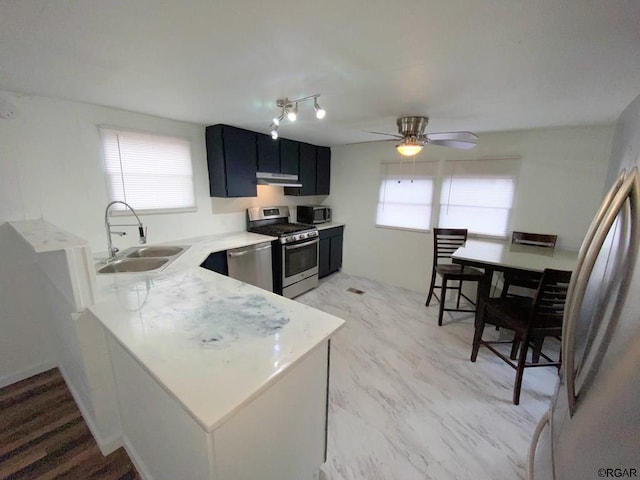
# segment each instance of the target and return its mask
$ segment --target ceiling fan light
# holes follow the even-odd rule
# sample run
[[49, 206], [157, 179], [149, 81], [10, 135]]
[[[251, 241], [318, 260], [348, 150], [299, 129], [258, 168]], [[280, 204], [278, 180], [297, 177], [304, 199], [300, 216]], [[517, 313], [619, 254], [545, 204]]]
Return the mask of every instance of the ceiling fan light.
[[419, 153], [423, 149], [423, 145], [415, 143], [403, 143], [396, 145], [396, 148], [399, 153], [404, 156], [413, 156]]

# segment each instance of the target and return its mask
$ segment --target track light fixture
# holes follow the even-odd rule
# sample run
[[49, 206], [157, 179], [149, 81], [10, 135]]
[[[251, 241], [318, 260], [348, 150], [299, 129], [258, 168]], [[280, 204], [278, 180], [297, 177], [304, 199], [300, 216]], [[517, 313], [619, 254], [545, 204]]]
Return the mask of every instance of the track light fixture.
[[286, 117], [291, 123], [297, 120], [298, 104], [308, 100], [313, 99], [313, 104], [316, 114], [316, 118], [321, 119], [326, 116], [326, 111], [320, 107], [317, 100], [320, 94], [317, 94], [294, 100], [289, 100], [287, 97], [276, 100], [276, 106], [281, 109], [280, 116], [274, 117], [270, 126], [272, 139], [278, 139], [278, 127], [283, 119]]

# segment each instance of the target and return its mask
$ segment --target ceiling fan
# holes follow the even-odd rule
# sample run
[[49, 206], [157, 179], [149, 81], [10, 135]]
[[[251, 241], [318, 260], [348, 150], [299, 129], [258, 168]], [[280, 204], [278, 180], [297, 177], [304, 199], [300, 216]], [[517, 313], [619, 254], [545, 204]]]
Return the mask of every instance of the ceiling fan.
[[413, 156], [420, 152], [426, 143], [460, 149], [468, 149], [472, 148], [476, 145], [478, 138], [476, 135], [470, 132], [449, 132], [425, 134], [424, 131], [429, 121], [429, 117], [417, 116], [399, 117], [396, 122], [398, 127], [399, 135], [391, 134], [380, 132], [368, 132], [372, 133], [391, 136], [401, 141], [396, 147], [399, 153], [404, 156]]

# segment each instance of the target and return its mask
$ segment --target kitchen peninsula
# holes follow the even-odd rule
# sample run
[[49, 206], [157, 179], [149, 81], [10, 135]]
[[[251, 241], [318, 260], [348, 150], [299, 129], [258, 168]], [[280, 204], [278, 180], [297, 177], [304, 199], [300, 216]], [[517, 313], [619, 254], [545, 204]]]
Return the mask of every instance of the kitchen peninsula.
[[204, 237], [174, 243], [189, 246], [188, 250], [165, 269], [156, 273], [98, 275], [95, 280], [94, 303], [81, 314], [79, 321], [103, 326], [115, 388], [122, 441], [140, 472], [149, 480], [185, 478], [194, 479], [314, 479], [325, 457], [330, 336], [345, 323], [341, 319], [258, 288], [198, 267], [200, 263], [213, 252], [264, 241], [270, 237], [241, 232], [231, 235]]

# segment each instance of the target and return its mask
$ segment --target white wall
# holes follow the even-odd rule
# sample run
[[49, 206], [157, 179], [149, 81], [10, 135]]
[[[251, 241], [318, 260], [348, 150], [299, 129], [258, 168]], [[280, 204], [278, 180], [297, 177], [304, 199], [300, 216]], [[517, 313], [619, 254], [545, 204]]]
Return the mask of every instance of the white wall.
[[47, 317], [47, 306], [43, 294], [42, 285], [37, 280], [41, 275], [33, 250], [23, 240], [8, 223], [0, 224], [0, 312], [0, 387], [13, 383], [53, 367], [57, 362], [57, 345], [55, 332]]
[[611, 157], [611, 162], [609, 166], [607, 178], [607, 187], [612, 184], [615, 179], [618, 175], [619, 170], [624, 167], [628, 169], [636, 165], [640, 165], [640, 95], [622, 112], [617, 121]]
[[[259, 187], [258, 197], [242, 199], [213, 199], [209, 197], [208, 172], [206, 163], [205, 126], [175, 121], [147, 115], [98, 106], [40, 97], [23, 96], [0, 90], [0, 97], [17, 106], [18, 114], [11, 120], [0, 119], [0, 225], [6, 221], [42, 218], [87, 240], [93, 252], [106, 252], [106, 240], [104, 230], [104, 210], [108, 201], [97, 125], [107, 125], [161, 134], [191, 138], [197, 207], [199, 211], [192, 213], [146, 215], [141, 218], [148, 228], [148, 242], [154, 243], [246, 229], [246, 208], [250, 206], [269, 205], [294, 205], [304, 203], [319, 203], [325, 197], [284, 197], [282, 187]], [[120, 249], [137, 243], [136, 231], [132, 228], [130, 234], [122, 238], [114, 236], [114, 242]]]
[[[558, 234], [560, 247], [577, 249], [602, 198], [613, 137], [613, 125], [575, 128], [559, 128], [485, 134], [481, 134], [477, 148], [464, 151], [428, 145], [418, 157], [424, 159], [452, 160], [502, 156], [521, 156], [521, 173], [517, 190], [514, 209], [509, 229]], [[334, 220], [346, 223], [343, 270], [348, 273], [367, 277], [418, 291], [425, 291], [430, 277], [433, 240], [431, 234], [375, 228], [375, 221], [380, 175], [380, 162], [398, 160], [393, 141], [332, 147], [331, 193], [325, 203], [334, 207]]]
[[[246, 229], [246, 207], [255, 206], [320, 203], [325, 197], [284, 197], [282, 187], [258, 187], [258, 197], [242, 199], [209, 198], [208, 174], [203, 126], [98, 106], [39, 97], [24, 96], [0, 90], [0, 97], [17, 107], [17, 115], [10, 120], [0, 119], [0, 265], [3, 270], [0, 281], [0, 385], [20, 380], [59, 363], [64, 366], [64, 358], [57, 358], [52, 325], [47, 322], [46, 306], [42, 306], [40, 286], [34, 284], [33, 279], [42, 274], [31, 264], [32, 252], [16, 252], [11, 241], [13, 233], [6, 221], [42, 218], [88, 241], [93, 253], [107, 252], [104, 226], [104, 210], [108, 202], [97, 126], [102, 124], [162, 134], [189, 137], [192, 142], [192, 154], [198, 212], [193, 213], [146, 215], [141, 217], [148, 229], [148, 242], [154, 243]], [[126, 237], [114, 237], [115, 246], [122, 249], [137, 243], [136, 230], [132, 228]], [[17, 255], [23, 255], [25, 262], [16, 261]], [[71, 337], [61, 342], [75, 342]]]

